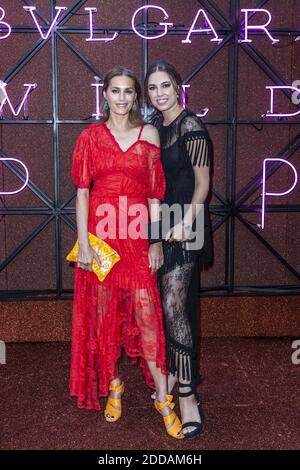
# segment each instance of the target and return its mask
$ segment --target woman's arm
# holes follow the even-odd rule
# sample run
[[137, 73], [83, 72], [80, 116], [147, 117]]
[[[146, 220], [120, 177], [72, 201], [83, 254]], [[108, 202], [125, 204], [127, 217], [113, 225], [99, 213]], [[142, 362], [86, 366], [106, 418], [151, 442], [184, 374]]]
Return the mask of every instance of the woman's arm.
[[[157, 242], [159, 243], [154, 243], [149, 246], [149, 250], [148, 254], [149, 260], [149, 266], [151, 269], [152, 273], [156, 272], [163, 264], [163, 259], [162, 242]], [[149, 124], [144, 126], [143, 133], [143, 140], [147, 140], [148, 142], [160, 148], [160, 142], [159, 135], [157, 129], [153, 126]], [[149, 198], [148, 197], [148, 201], [150, 220], [151, 223], [158, 221], [161, 217], [160, 210], [160, 199], [153, 197]], [[159, 183], [157, 180], [157, 184]]]
[[78, 239], [79, 244], [78, 259], [78, 266], [83, 269], [91, 271], [93, 258], [95, 258], [100, 267], [101, 266], [101, 262], [99, 257], [97, 253], [90, 247], [88, 237], [88, 225], [89, 203], [89, 188], [77, 188], [76, 207], [76, 216]]
[[192, 231], [193, 223], [197, 217], [207, 197], [209, 190], [210, 180], [209, 167], [205, 166], [197, 167], [193, 167], [195, 179], [195, 185], [193, 194], [191, 202], [185, 214], [181, 223], [176, 225], [170, 230], [166, 236], [166, 240], [173, 241], [173, 240], [180, 241], [184, 241], [188, 239]]
[[191, 203], [183, 219], [183, 226], [192, 226], [194, 221], [199, 213], [202, 205], [205, 201], [207, 197], [209, 190], [210, 181], [209, 166], [203, 166], [199, 167], [195, 166], [193, 167], [195, 179], [195, 186], [192, 198]]
[[77, 188], [76, 207], [76, 215], [77, 229], [79, 245], [84, 246], [88, 246], [89, 242], [88, 241], [88, 224], [89, 202], [89, 189], [83, 188], [85, 189]]
[[[158, 146], [156, 147], [160, 148], [160, 142], [159, 135], [157, 130], [153, 125], [149, 124], [148, 124], [144, 126], [143, 133], [143, 140], [145, 140], [152, 144]], [[160, 218], [160, 200], [156, 198], [148, 198], [148, 202], [150, 217], [150, 221], [153, 222], [158, 221]]]
[[210, 182], [210, 170], [211, 148], [211, 143], [209, 137], [196, 117], [187, 117], [183, 130], [187, 131], [185, 134], [185, 147], [187, 155], [191, 162], [194, 174], [194, 189], [191, 202], [185, 214], [181, 223], [176, 225], [167, 235], [167, 239], [171, 240], [183, 241], [187, 240], [191, 234], [193, 225], [194, 222], [201, 210], [209, 192]]

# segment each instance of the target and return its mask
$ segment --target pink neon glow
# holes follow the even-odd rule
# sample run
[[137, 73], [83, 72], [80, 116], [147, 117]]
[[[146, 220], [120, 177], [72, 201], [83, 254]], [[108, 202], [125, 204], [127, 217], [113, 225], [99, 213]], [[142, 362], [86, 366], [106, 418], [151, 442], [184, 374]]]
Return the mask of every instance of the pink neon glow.
[[0, 37], [0, 40], [3, 39], [7, 38], [11, 33], [11, 26], [7, 23], [2, 21], [5, 16], [5, 11], [4, 9], [0, 7], [0, 15], [1, 13], [0, 22], [0, 32], [2, 29], [1, 25], [5, 25], [3, 26], [8, 29], [8, 31], [4, 36]]
[[186, 106], [186, 88], [189, 88], [190, 87], [189, 83], [188, 85], [182, 85], [182, 91], [183, 89], [182, 98], [182, 106], [185, 110]]
[[0, 113], [1, 113], [4, 106], [6, 102], [7, 102], [14, 116], [18, 116], [27, 99], [30, 92], [37, 87], [37, 84], [24, 84], [24, 87], [28, 87], [27, 88], [26, 92], [17, 110], [15, 110], [7, 94], [6, 89], [7, 84], [4, 82], [0, 82], [0, 88], [1, 88], [4, 95], [4, 98], [0, 105]]
[[[93, 83], [90, 85], [96, 88], [96, 113], [95, 113], [91, 115], [97, 119], [99, 119], [99, 117], [103, 116], [103, 113], [100, 112], [100, 101], [99, 97], [100, 87], [103, 87], [103, 83]], [[96, 76], [95, 78], [97, 78]]]
[[[186, 106], [186, 88], [188, 88], [190, 87], [189, 83], [188, 85], [182, 85], [182, 91], [183, 89], [182, 98], [182, 106], [185, 110]], [[202, 113], [197, 113], [196, 115], [199, 117], [204, 117], [208, 114], [209, 110], [207, 107], [202, 110]]]
[[93, 7], [88, 7], [84, 8], [85, 11], [89, 11], [89, 21], [90, 33], [90, 37], [86, 39], [86, 41], [101, 42], [109, 42], [115, 40], [115, 38], [119, 35], [117, 34], [119, 33], [115, 32], [112, 37], [98, 38], [94, 38], [93, 35], [93, 12], [97, 12], [97, 8]]
[[173, 26], [173, 23], [166, 23], [160, 22], [159, 24], [160, 26], [164, 26], [164, 32], [156, 36], [150, 36], [150, 37], [142, 35], [136, 28], [135, 25], [135, 19], [139, 12], [150, 9], [150, 8], [160, 10], [164, 15], [164, 20], [168, 19], [169, 17], [165, 9], [161, 7], [154, 5], [146, 5], [148, 6], [143, 6], [136, 10], [132, 18], [132, 28], [137, 35], [144, 39], [149, 40], [157, 39], [167, 34], [168, 26]]
[[265, 116], [270, 117], [291, 117], [300, 114], [300, 109], [296, 112], [292, 113], [274, 113], [274, 90], [277, 89], [289, 89], [295, 91], [299, 94], [299, 89], [293, 86], [266, 86], [265, 88], [270, 90], [271, 94], [270, 99], [270, 111], [268, 111], [265, 115]]
[[27, 168], [25, 164], [21, 161], [17, 159], [13, 158], [0, 158], [0, 162], [3, 161], [14, 161], [22, 165], [25, 171], [26, 177], [25, 176], [25, 181], [22, 187], [15, 191], [5, 192], [7, 191], [0, 191], [0, 195], [9, 195], [16, 194], [22, 191], [26, 186], [28, 182], [29, 178], [29, 173]]
[[[183, 43], [191, 43], [190, 37], [192, 33], [200, 32], [198, 33], [205, 32], [210, 33], [211, 31], [214, 35], [216, 37], [210, 40], [212, 42], [216, 42], [220, 43], [224, 40], [220, 38], [219, 38], [216, 31], [215, 30], [206, 13], [204, 9], [199, 9], [192, 24], [187, 36], [186, 39], [181, 41]], [[208, 28], [202, 28], [194, 29], [196, 23], [200, 14], [203, 14], [205, 20], [209, 26]]]
[[[264, 9], [240, 9], [242, 10], [240, 11], [245, 13], [245, 39], [240, 40], [240, 42], [245, 42], [250, 43], [253, 41], [248, 38], [248, 31], [263, 30], [268, 36], [271, 40], [273, 44], [279, 42], [279, 40], [272, 37], [272, 36], [267, 29], [267, 26], [271, 23], [272, 19], [272, 15], [271, 14], [268, 10]], [[256, 13], [258, 12], [262, 12], [266, 13], [269, 19], [268, 20], [265, 24], [261, 25], [249, 25], [248, 22], [248, 12]]]
[[[265, 221], [265, 196], [279, 196], [277, 197], [283, 196], [291, 192], [295, 187], [297, 183], [298, 179], [297, 171], [296, 170], [294, 166], [288, 161], [284, 159], [280, 158], [266, 158], [263, 162], [263, 182], [262, 203], [262, 217], [261, 228], [264, 229]], [[270, 161], [280, 161], [289, 165], [292, 169], [294, 173], [295, 179], [293, 184], [291, 188], [286, 191], [280, 193], [268, 192], [265, 191], [266, 187], [266, 164]]]
[[199, 117], [204, 117], [208, 114], [209, 110], [210, 109], [206, 107], [206, 108], [203, 109], [202, 113], [195, 114]]
[[31, 15], [36, 25], [41, 36], [44, 40], [48, 39], [49, 36], [52, 31], [61, 12], [61, 11], [66, 10], [67, 10], [67, 7], [55, 7], [55, 10], [57, 10], [57, 12], [49, 29], [46, 35], [44, 35], [35, 16], [35, 14], [33, 13], [36, 9], [36, 7], [34, 6], [23, 6], [23, 9], [29, 12]]

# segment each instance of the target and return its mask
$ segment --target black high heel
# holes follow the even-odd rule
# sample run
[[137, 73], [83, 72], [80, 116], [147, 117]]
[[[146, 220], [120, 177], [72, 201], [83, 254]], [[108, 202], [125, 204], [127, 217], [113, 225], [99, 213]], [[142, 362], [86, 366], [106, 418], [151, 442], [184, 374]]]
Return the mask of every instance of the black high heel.
[[194, 427], [195, 429], [187, 433], [182, 433], [185, 437], [185, 438], [190, 440], [203, 433], [204, 429], [203, 428], [203, 422], [205, 419], [205, 417], [200, 400], [200, 399], [197, 393], [193, 391], [193, 388], [191, 384], [183, 384], [179, 382], [179, 387], [190, 387], [191, 389], [190, 391], [186, 392], [179, 392], [179, 397], [188, 397], [194, 394], [197, 401], [197, 405], [200, 419], [200, 422], [194, 422], [192, 421], [182, 424], [182, 430], [188, 427]]

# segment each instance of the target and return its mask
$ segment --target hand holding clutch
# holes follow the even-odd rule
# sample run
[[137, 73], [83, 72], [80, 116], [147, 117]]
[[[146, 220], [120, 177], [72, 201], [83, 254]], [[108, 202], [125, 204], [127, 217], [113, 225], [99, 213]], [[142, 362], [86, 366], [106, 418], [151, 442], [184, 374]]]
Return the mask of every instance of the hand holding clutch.
[[[102, 282], [108, 274], [112, 268], [120, 259], [119, 254], [105, 242], [88, 231], [89, 243], [92, 249], [97, 253], [99, 257], [101, 262], [100, 266], [94, 258], [92, 264], [92, 271], [97, 275], [98, 279]], [[67, 260], [71, 262], [78, 262], [79, 241], [77, 240], [74, 246], [70, 252], [66, 257]]]

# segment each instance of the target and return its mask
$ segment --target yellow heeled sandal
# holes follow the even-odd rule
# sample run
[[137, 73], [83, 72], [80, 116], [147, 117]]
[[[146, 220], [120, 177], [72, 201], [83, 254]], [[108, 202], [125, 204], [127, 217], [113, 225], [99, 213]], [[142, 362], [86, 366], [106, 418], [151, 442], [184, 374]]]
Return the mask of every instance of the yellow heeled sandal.
[[109, 390], [110, 391], [112, 391], [121, 396], [120, 397], [120, 398], [114, 398], [110, 396], [109, 397], [107, 401], [106, 407], [104, 411], [104, 415], [107, 422], [115, 422], [120, 418], [122, 413], [122, 409], [121, 398], [123, 394], [124, 392], [124, 382], [117, 386], [117, 382], [118, 381], [114, 380], [110, 383]]
[[[172, 437], [178, 439], [183, 439], [184, 435], [181, 432], [181, 428], [182, 426], [180, 421], [175, 412], [176, 411], [172, 411], [169, 415], [162, 415], [167, 433]], [[171, 395], [166, 395], [167, 401], [163, 403], [156, 400], [154, 402], [155, 409], [162, 414], [161, 412], [164, 408], [168, 407], [173, 410], [175, 405], [172, 401], [174, 397]]]

